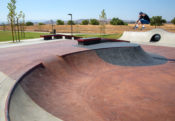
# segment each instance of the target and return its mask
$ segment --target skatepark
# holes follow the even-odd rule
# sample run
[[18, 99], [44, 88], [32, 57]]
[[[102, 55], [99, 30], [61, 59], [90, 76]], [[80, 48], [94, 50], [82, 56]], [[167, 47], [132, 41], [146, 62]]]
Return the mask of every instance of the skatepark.
[[[175, 92], [175, 38], [175, 34], [166, 31], [162, 29], [152, 29], [154, 30], [143, 32], [137, 32], [125, 31], [119, 40], [125, 40], [122, 42], [104, 42], [88, 45], [79, 45], [76, 40], [66, 40], [62, 39], [45, 41], [41, 39], [34, 42], [32, 41], [27, 43], [23, 42], [22, 45], [14, 45], [9, 47], [5, 42], [0, 48], [0, 61], [1, 65], [0, 70], [0, 112], [0, 121], [175, 121], [174, 111], [175, 113]], [[159, 35], [158, 37], [154, 35]]]

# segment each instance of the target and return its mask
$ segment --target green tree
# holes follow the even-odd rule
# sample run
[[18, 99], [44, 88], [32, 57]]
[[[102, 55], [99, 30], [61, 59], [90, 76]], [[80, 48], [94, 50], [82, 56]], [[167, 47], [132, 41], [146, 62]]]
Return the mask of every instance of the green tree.
[[58, 25], [64, 25], [64, 21], [60, 20], [57, 20], [56, 23]]
[[45, 24], [41, 22], [39, 23], [37, 24], [39, 25], [45, 25]]
[[26, 26], [33, 26], [34, 24], [35, 23], [28, 21], [30, 22], [26, 22]]
[[88, 25], [89, 24], [89, 20], [83, 20], [81, 23], [81, 25]]
[[100, 21], [100, 32], [101, 34], [105, 34], [105, 26], [107, 18], [107, 16], [104, 9], [103, 9], [100, 16], [99, 15]]
[[67, 24], [69, 25], [73, 24], [71, 25], [75, 25], [75, 22], [70, 20], [69, 20]]
[[118, 18], [116, 18], [114, 17], [110, 22], [111, 25], [127, 25], [124, 21]]
[[171, 23], [175, 24], [175, 16], [171, 21]]
[[91, 19], [90, 22], [91, 25], [99, 25], [99, 21], [96, 19]]
[[18, 15], [17, 17], [16, 15], [16, 20], [17, 24], [16, 22], [18, 34], [18, 40], [20, 43], [20, 24], [19, 26], [20, 22], [19, 24], [19, 19], [22, 18], [23, 12], [21, 10], [19, 14]]
[[22, 16], [22, 20], [21, 33], [21, 37], [22, 35], [25, 39], [25, 14], [23, 12]]
[[11, 26], [12, 36], [13, 42], [15, 42], [15, 31], [14, 33], [15, 29], [15, 21], [16, 11], [15, 13], [16, 7], [16, 0], [12, 0], [8, 3], [7, 7], [9, 11], [9, 13], [7, 17], [8, 21], [9, 21]]
[[151, 23], [151, 25], [156, 27], [157, 26], [162, 26], [165, 22], [166, 24], [166, 20], [161, 18], [163, 17], [161, 16], [153, 16], [151, 19], [150, 25]]

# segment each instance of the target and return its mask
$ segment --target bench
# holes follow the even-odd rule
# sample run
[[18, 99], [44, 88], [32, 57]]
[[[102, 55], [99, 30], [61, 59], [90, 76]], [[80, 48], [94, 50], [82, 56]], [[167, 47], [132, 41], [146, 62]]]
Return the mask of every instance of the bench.
[[53, 35], [41, 35], [39, 36], [44, 38], [44, 40], [51, 40]]
[[58, 35], [53, 35], [54, 39], [62, 39], [64, 35], [60, 35], [56, 34]]
[[121, 40], [114, 39], [100, 38], [79, 38], [81, 39], [77, 39], [78, 43], [78, 44], [83, 45], [88, 45], [95, 44], [103, 42], [128, 42], [129, 44], [129, 41]]
[[80, 37], [69, 35], [63, 35], [59, 34], [55, 34], [53, 35], [41, 35], [39, 36], [44, 38], [44, 40], [52, 40], [52, 38], [57, 39], [63, 39], [61, 38], [65, 37], [65, 39], [70, 39], [74, 38], [74, 40], [82, 38]]
[[83, 37], [79, 37], [70, 35], [64, 35], [65, 37], [65, 39], [70, 39], [74, 38], [74, 40], [76, 40], [81, 38]]
[[79, 38], [81, 39], [77, 39], [78, 43], [78, 44], [85, 45], [96, 44], [101, 42], [101, 38]]

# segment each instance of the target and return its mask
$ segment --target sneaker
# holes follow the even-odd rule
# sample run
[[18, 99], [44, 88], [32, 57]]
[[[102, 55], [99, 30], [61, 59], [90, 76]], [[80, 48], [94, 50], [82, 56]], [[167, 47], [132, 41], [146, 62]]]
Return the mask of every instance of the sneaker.
[[141, 30], [144, 30], [145, 28], [146, 27], [142, 27]]
[[135, 26], [134, 25], [133, 29], [137, 29], [139, 27]]

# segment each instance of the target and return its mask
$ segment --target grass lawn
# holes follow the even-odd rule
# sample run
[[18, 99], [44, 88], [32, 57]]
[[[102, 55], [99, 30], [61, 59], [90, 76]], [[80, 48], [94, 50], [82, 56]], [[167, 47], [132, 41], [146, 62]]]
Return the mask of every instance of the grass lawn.
[[[10, 31], [0, 31], [0, 42], [4, 41], [8, 41], [12, 40], [12, 36]], [[25, 32], [25, 38], [20, 38], [23, 39], [29, 39], [36, 38], [40, 38], [40, 35], [45, 35], [50, 33], [43, 33], [29, 32]]]
[[106, 38], [112, 39], [116, 39], [120, 38], [122, 34], [109, 34], [103, 35], [95, 34], [97, 35], [87, 34], [78, 34], [80, 35], [75, 35], [77, 36], [85, 38], [97, 37]]
[[[118, 39], [120, 37], [121, 37], [122, 34], [108, 34], [104, 35], [94, 34], [96, 35], [92, 34], [77, 34], [76, 36], [82, 37], [85, 38], [99, 37], [103, 38]], [[12, 41], [12, 36], [10, 31], [0, 31], [0, 42], [5, 41]], [[21, 40], [25, 39], [40, 38], [40, 35], [46, 35], [50, 33], [45, 33], [31, 32], [25, 32], [25, 38], [21, 38]]]

